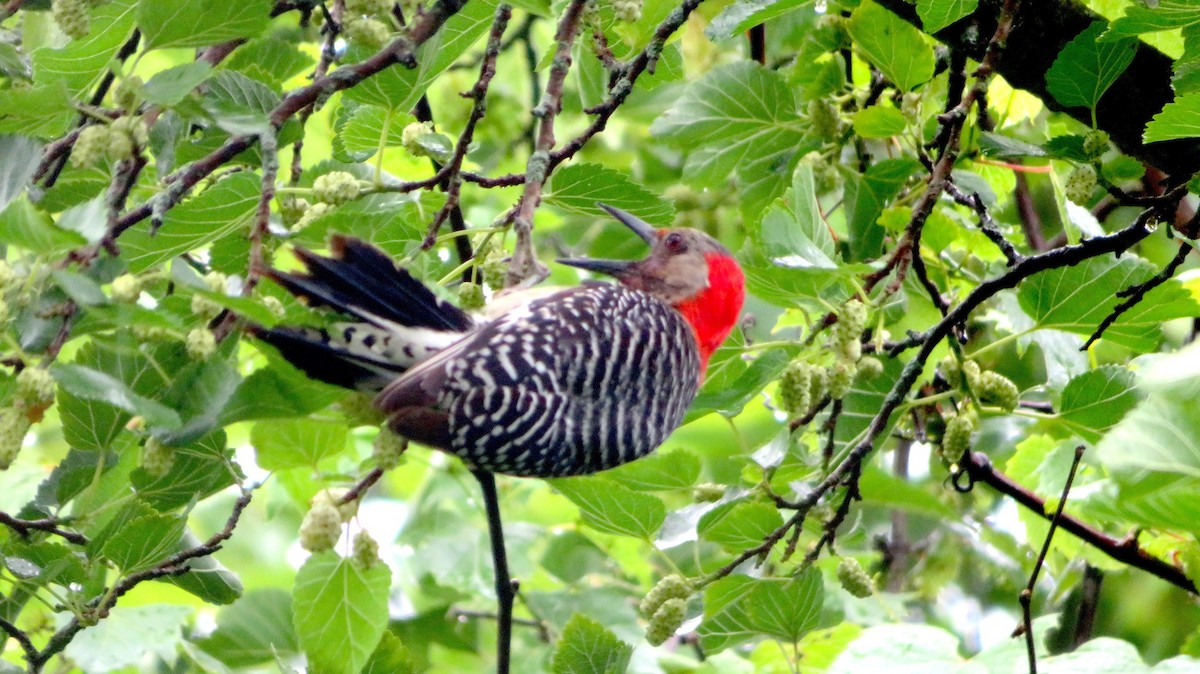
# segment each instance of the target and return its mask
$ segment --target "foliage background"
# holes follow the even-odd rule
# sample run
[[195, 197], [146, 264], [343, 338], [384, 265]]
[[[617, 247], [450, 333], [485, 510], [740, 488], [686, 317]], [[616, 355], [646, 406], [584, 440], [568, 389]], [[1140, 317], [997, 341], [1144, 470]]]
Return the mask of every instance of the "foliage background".
[[[288, 245], [322, 246], [331, 231], [367, 238], [453, 297], [478, 263], [491, 292], [502, 286], [496, 261], [510, 259], [509, 283], [538, 274], [536, 259], [568, 252], [636, 256], [637, 243], [594, 206], [604, 200], [656, 223], [703, 227], [737, 252], [750, 280], [749, 319], [715, 358], [689, 420], [655, 456], [600, 476], [560, 481], [500, 480], [514, 577], [521, 579], [516, 672], [720, 672], [1025, 671], [1026, 644], [1010, 638], [1028, 582], [1039, 660], [1053, 671], [1196, 671], [1200, 445], [1200, 355], [1194, 346], [1200, 282], [1194, 271], [1196, 138], [1200, 137], [1200, 12], [1186, 0], [1067, 2], [784, 0], [597, 2], [516, 2], [510, 15], [487, 0], [432, 5], [188, 0], [9, 0], [0, 12], [0, 240], [3, 244], [0, 449], [10, 465], [0, 478], [0, 614], [6, 671], [297, 671], [484, 671], [494, 664], [494, 592], [477, 486], [459, 462], [414, 446], [397, 469], [377, 471], [376, 424], [358, 397], [312, 382], [238, 330], [238, 315], [263, 323], [320, 319], [260, 279], [263, 264], [292, 265]], [[364, 498], [336, 549], [308, 556], [296, 536], [313, 496], [326, 487], [350, 487]], [[692, 582], [684, 624], [662, 647], [648, 645], [638, 603], [661, 578], [677, 572]], [[793, 363], [854, 378], [846, 394], [781, 410]], [[299, 215], [317, 176], [345, 170], [360, 179], [357, 198]], [[80, 127], [133, 129], [133, 147], [81, 166]], [[1086, 447], [1065, 511], [1060, 530], [1036, 582], [1028, 580], [1079, 444]], [[1016, 384], [1020, 406], [955, 374], [968, 359]], [[975, 415], [970, 454], [941, 457], [946, 423]], [[364, 528], [381, 544], [382, 565], [352, 562], [352, 533]], [[880, 591], [857, 598], [837, 570], [857, 559]], [[379, 45], [362, 19], [368, 8], [390, 35]], [[848, 300], [866, 303], [866, 322], [850, 331]], [[883, 371], [873, 379], [853, 352], [879, 358]], [[577, 283], [573, 270], [551, 266], [550, 282]], [[432, 117], [435, 132], [404, 131]]]

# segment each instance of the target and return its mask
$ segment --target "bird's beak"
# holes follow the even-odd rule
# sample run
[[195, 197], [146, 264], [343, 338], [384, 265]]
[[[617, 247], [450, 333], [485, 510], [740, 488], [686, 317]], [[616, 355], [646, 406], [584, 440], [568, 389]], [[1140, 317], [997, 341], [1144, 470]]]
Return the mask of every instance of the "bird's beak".
[[[619, 277], [630, 269], [637, 262], [630, 260], [617, 260], [582, 258], [566, 258], [556, 260], [561, 264], [599, 273]], [[653, 246], [658, 240], [656, 229], [651, 225], [631, 214], [620, 209], [598, 202], [599, 207], [603, 209], [649, 244]]]
[[656, 243], [658, 238], [656, 228], [633, 215], [620, 209], [608, 205], [603, 203], [597, 203], [597, 205], [631, 230], [647, 243], [652, 246]]

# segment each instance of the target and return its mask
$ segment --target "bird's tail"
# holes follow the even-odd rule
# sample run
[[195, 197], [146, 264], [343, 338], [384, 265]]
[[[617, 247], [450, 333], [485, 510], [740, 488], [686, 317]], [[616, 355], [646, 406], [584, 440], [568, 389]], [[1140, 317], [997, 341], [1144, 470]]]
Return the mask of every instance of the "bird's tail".
[[306, 273], [292, 273], [271, 269], [266, 275], [311, 307], [329, 307], [353, 320], [335, 324], [327, 328], [249, 326], [250, 333], [275, 347], [286, 359], [312, 377], [342, 387], [374, 393], [415, 364], [460, 339], [474, 324], [469, 314], [443, 300], [406, 271], [397, 267], [386, 254], [364, 241], [336, 234], [331, 241], [331, 257], [322, 256], [300, 247], [294, 252], [306, 269]]

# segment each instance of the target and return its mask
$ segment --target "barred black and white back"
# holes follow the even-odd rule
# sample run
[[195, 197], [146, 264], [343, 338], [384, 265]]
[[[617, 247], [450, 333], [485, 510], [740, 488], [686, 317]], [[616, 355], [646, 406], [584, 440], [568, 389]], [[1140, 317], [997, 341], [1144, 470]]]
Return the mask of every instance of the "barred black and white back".
[[541, 289], [503, 295], [483, 316], [472, 316], [445, 302], [369, 244], [349, 237], [334, 237], [332, 258], [297, 250], [307, 274], [272, 271], [270, 277], [313, 306], [327, 306], [356, 320], [327, 329], [251, 327], [251, 331], [311, 376], [344, 387], [380, 393], [375, 403], [389, 417], [389, 426], [403, 436], [454, 453], [478, 469], [521, 476], [554, 477], [592, 473], [626, 463], [653, 451], [680, 422], [696, 393], [701, 370], [698, 344], [690, 326], [678, 311], [649, 294], [617, 284], [593, 283], [556, 291]]
[[[478, 334], [451, 349], [458, 353], [445, 363], [445, 379], [438, 397], [439, 406], [449, 413], [450, 450], [478, 468], [512, 475], [554, 477], [592, 473], [624, 464], [655, 450], [680, 423], [697, 390], [700, 365], [695, 339], [681, 314], [648, 294], [615, 284], [590, 283], [537, 300], [488, 324]], [[386, 409], [387, 393], [380, 399]]]

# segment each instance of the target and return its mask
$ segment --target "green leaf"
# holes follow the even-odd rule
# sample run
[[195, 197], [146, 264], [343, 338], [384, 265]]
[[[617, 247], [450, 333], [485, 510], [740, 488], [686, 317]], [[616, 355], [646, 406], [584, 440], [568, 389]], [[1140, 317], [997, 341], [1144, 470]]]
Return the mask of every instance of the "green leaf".
[[[342, 94], [345, 99], [385, 107], [407, 114], [433, 81], [481, 37], [490, 25], [496, 8], [495, 0], [479, 0], [466, 3], [454, 16], [450, 17], [439, 31], [418, 48], [415, 55], [417, 68], [394, 67], [386, 69]], [[350, 57], [359, 60], [367, 56], [369, 51], [350, 49]]]
[[687, 450], [676, 450], [667, 452], [660, 451], [631, 462], [606, 473], [606, 477], [610, 478], [635, 491], [664, 491], [690, 488], [698, 480], [701, 469], [700, 459], [692, 452]]
[[82, 306], [91, 307], [108, 303], [108, 298], [96, 281], [84, 275], [61, 269], [57, 269], [51, 274], [57, 285], [72, 299]]
[[917, 13], [921, 20], [923, 28], [927, 33], [933, 34], [963, 18], [973, 13], [978, 5], [978, 0], [917, 0]]
[[821, 574], [817, 569], [810, 567], [803, 573], [791, 579], [770, 579], [759, 581], [751, 596], [751, 624], [756, 630], [788, 642], [797, 642], [803, 635], [817, 626], [821, 614], [824, 596]]
[[853, 124], [856, 133], [863, 138], [888, 138], [902, 133], [907, 126], [907, 122], [902, 112], [894, 108], [881, 105], [874, 105], [859, 111], [854, 115]]
[[1124, 15], [1112, 22], [1107, 31], [1100, 39], [1106, 41], [1135, 36], [1145, 33], [1191, 27], [1200, 25], [1200, 8], [1191, 0], [1159, 0], [1152, 5], [1133, 4], [1127, 7]]
[[140, 467], [130, 475], [132, 485], [142, 500], [160, 512], [167, 512], [207, 497], [233, 484], [237, 476], [225, 448], [226, 438], [224, 431], [217, 431], [187, 446], [169, 448], [173, 455], [173, 462], [166, 475], [152, 476]]
[[168, 3], [155, 0], [139, 0], [137, 10], [137, 23], [142, 32], [145, 49], [200, 47], [237, 39], [255, 37], [265, 29], [269, 21], [272, 4], [271, 0], [241, 0], [234, 2], [223, 0], [176, 0]]
[[205, 111], [210, 114], [221, 129], [232, 134], [251, 134], [268, 132], [270, 128], [269, 115], [281, 98], [265, 84], [235, 71], [223, 70], [213, 76], [205, 89], [202, 99], [202, 105]]
[[[1020, 305], [1039, 327], [1089, 335], [1123, 298], [1117, 296], [1120, 291], [1149, 279], [1156, 271], [1150, 264], [1131, 255], [1124, 255], [1119, 259], [1108, 255], [1089, 259], [1077, 265], [1046, 271], [1025, 282], [1017, 291]], [[1193, 317], [1200, 313], [1200, 305], [1177, 280], [1172, 279], [1146, 294], [1142, 301], [1123, 314], [1104, 334], [1105, 339], [1142, 351], [1152, 350], [1161, 337], [1161, 322], [1176, 318]]]
[[1112, 365], [1101, 367], [1071, 379], [1063, 391], [1057, 420], [1068, 427], [1086, 441], [1096, 443], [1106, 431], [1121, 420], [1127, 412], [1137, 404], [1139, 396], [1134, 386], [1134, 374], [1124, 367]]
[[555, 674], [622, 674], [627, 670], [633, 650], [632, 646], [623, 642], [602, 625], [581, 613], [575, 613], [567, 623], [556, 647], [550, 670]]
[[600, 532], [649, 540], [661, 526], [666, 516], [665, 504], [656, 497], [631, 490], [608, 478], [593, 477], [550, 480], [550, 484], [578, 507], [586, 524]]
[[776, 507], [765, 503], [754, 501], [736, 501], [720, 505], [704, 514], [697, 525], [697, 533], [704, 539], [720, 545], [728, 550], [737, 551], [748, 549], [761, 544], [765, 537], [783, 525], [783, 519]]
[[167, 212], [162, 227], [153, 235], [145, 224], [127, 232], [121, 237], [121, 252], [132, 274], [147, 270], [181, 254], [200, 248], [246, 227], [253, 215], [260, 195], [261, 180], [251, 172], [240, 172], [226, 177], [199, 195]]
[[[181, 575], [166, 576], [162, 580], [184, 590], [210, 604], [227, 606], [243, 596], [243, 586], [238, 576], [211, 556], [207, 556], [192, 559], [187, 562], [188, 572]], [[190, 532], [185, 531], [182, 539], [177, 547], [177, 552], [198, 547], [202, 542]]]
[[[853, 446], [861, 437], [880, 409], [884, 399], [898, 379], [904, 364], [897, 359], [884, 359], [884, 371], [882, 375], [871, 380], [856, 379], [850, 391], [843, 399], [843, 407], [835, 433], [835, 448], [840, 452]], [[897, 420], [896, 415], [892, 415], [888, 427], [883, 430], [879, 437], [885, 437]]]
[[241, 46], [227, 59], [221, 64], [223, 68], [240, 72], [256, 79], [264, 81], [275, 89], [279, 88], [283, 82], [311, 68], [315, 62], [313, 58], [299, 49], [297, 45], [279, 37], [269, 36], [252, 40]]
[[312, 380], [300, 370], [278, 357], [272, 357], [267, 367], [257, 370], [240, 383], [221, 415], [221, 425], [257, 419], [299, 417], [326, 408], [346, 396], [344, 390]]
[[985, 156], [1005, 159], [1031, 157], [1043, 157], [1047, 155], [1046, 150], [1040, 146], [994, 132], [984, 132], [980, 134], [980, 148]]
[[697, 631], [701, 645], [706, 653], [715, 653], [749, 639], [757, 634], [751, 614], [753, 609], [754, 597], [759, 581], [740, 575], [733, 575], [719, 580], [707, 586], [704, 592], [704, 617]]
[[0, 211], [4, 210], [13, 199], [23, 192], [35, 172], [42, 153], [42, 144], [30, 138], [18, 136], [0, 136]]
[[1165, 106], [1147, 125], [1143, 139], [1145, 143], [1200, 137], [1200, 91], [1180, 96]]
[[912, 482], [898, 478], [873, 466], [866, 466], [858, 483], [864, 502], [924, 515], [932, 518], [943, 519], [955, 517], [958, 511], [932, 495], [928, 491]]
[[378, 645], [363, 669], [361, 674], [413, 674], [416, 670], [411, 655], [398, 636], [389, 631], [385, 631]]
[[272, 661], [276, 654], [285, 657], [299, 653], [300, 648], [292, 622], [292, 597], [284, 590], [273, 588], [251, 590], [231, 605], [217, 612], [217, 628], [209, 637], [198, 642], [203, 650], [215, 656], [230, 667], [243, 667]]
[[737, 36], [754, 27], [773, 19], [814, 4], [814, 0], [739, 0], [724, 8], [710, 23], [705, 29], [705, 33], [713, 42]]
[[384, 147], [401, 147], [404, 128], [415, 120], [411, 115], [376, 105], [359, 105], [352, 108], [342, 108], [345, 112], [339, 117], [336, 127], [336, 138], [346, 152], [352, 153], [357, 157], [357, 161], [362, 161], [374, 155], [376, 151]]
[[868, 0], [854, 10], [847, 24], [850, 36], [868, 61], [880, 69], [888, 79], [903, 91], [908, 91], [930, 79], [934, 75], [935, 60], [933, 51], [920, 31], [881, 6]]
[[553, 174], [544, 197], [544, 202], [567, 211], [592, 216], [610, 217], [596, 203], [602, 203], [622, 209], [657, 226], [669, 226], [674, 218], [674, 209], [671, 203], [660, 196], [645, 189], [623, 174], [599, 164], [582, 163], [569, 165], [558, 170]]
[[784, 193], [797, 159], [818, 144], [805, 136], [806, 126], [796, 112], [791, 90], [782, 75], [752, 62], [743, 61], [714, 69], [687, 87], [682, 96], [651, 125], [651, 133], [665, 142], [688, 152], [684, 175], [691, 181], [707, 187], [720, 187], [736, 172], [743, 213], [752, 221], [771, 200]]
[[429, 220], [444, 201], [444, 196], [423, 190], [420, 194], [402, 194], [382, 193], [367, 195], [339, 207], [331, 214], [320, 219], [305, 229], [296, 239], [297, 243], [312, 246], [323, 246], [328, 234], [334, 232], [355, 236], [368, 241], [395, 258], [403, 257], [418, 248], [426, 233]]
[[[236, 370], [219, 354], [204, 361], [190, 363], [178, 373], [163, 396], [163, 401], [178, 411], [182, 420], [181, 426], [177, 428], [159, 427], [148, 423], [151, 433], [165, 444], [177, 446], [193, 442], [217, 428], [220, 415], [239, 384], [241, 379]], [[227, 345], [234, 345], [231, 340]]]
[[208, 78], [212, 70], [211, 64], [203, 61], [193, 61], [158, 72], [147, 81], [142, 88], [141, 93], [146, 102], [162, 106], [173, 106], [181, 101], [200, 84]]
[[903, 624], [899, 625], [880, 625], [863, 630], [859, 636], [847, 646], [828, 669], [828, 674], [856, 674], [862, 672], [939, 671], [957, 671], [961, 669], [962, 660], [958, 654], [958, 638], [943, 629], [921, 624]]
[[388, 599], [391, 581], [390, 571], [385, 564], [377, 563], [366, 570], [331, 551], [311, 555], [297, 573], [293, 596], [293, 623], [311, 670], [332, 674], [356, 674], [364, 667], [380, 640], [388, 622]]
[[776, 379], [790, 360], [788, 352], [782, 349], [771, 349], [759, 354], [748, 366], [740, 360], [740, 350], [728, 357], [737, 359], [737, 366], [731, 363], [729, 368], [723, 370], [720, 378], [714, 377], [707, 380], [684, 418], [687, 423], [713, 412], [732, 417], [740, 413], [747, 403], [760, 393], [767, 384]]
[[1097, 452], [1106, 467], [1127, 481], [1145, 479], [1147, 472], [1200, 479], [1200, 422], [1191, 403], [1173, 400], [1165, 396], [1151, 395], [1130, 412], [1104, 436], [1097, 447]]
[[70, 394], [81, 399], [102, 402], [132, 414], [142, 416], [149, 424], [164, 428], [178, 428], [181, 423], [179, 413], [155, 401], [135, 393], [125, 383], [109, 374], [82, 365], [57, 363], [51, 367], [51, 371], [59, 385]]
[[[67, 90], [61, 84], [53, 83], [20, 90], [7, 90], [4, 96], [0, 96], [0, 134], [19, 134], [41, 138], [52, 138], [64, 134], [70, 126], [76, 114], [69, 98]], [[36, 162], [24, 169], [36, 169]]]
[[111, 560], [123, 571], [128, 574], [155, 566], [176, 551], [186, 523], [182, 517], [156, 514], [136, 518], [118, 529], [104, 544], [102, 550], [103, 556]]
[[250, 440], [256, 451], [256, 460], [259, 466], [267, 470], [282, 470], [298, 467], [315, 467], [323, 457], [343, 451], [346, 447], [347, 429], [343, 423], [303, 419], [282, 419], [255, 423], [251, 430]]
[[1046, 75], [1047, 90], [1064, 106], [1072, 107], [1081, 106], [1094, 110], [1102, 96], [1131, 63], [1136, 52], [1136, 40], [1116, 40], [1099, 42], [1098, 38], [1107, 26], [1102, 22], [1095, 22], [1066, 45], [1056, 58]]
[[173, 661], [184, 638], [183, 627], [193, 611], [192, 607], [155, 604], [140, 606], [127, 606], [122, 604], [113, 608], [109, 614], [94, 626], [82, 631], [67, 645], [64, 654], [75, 663], [86, 664], [86, 672], [107, 672], [134, 669], [141, 664], [146, 654], [153, 654], [156, 660]]
[[[40, 85], [62, 83], [70, 96], [80, 99], [102, 78], [121, 46], [128, 40], [134, 28], [135, 0], [116, 0], [90, 8], [89, 34], [80, 39], [72, 40], [60, 49], [43, 48], [35, 50], [32, 55], [35, 82]], [[13, 96], [15, 92], [8, 91], [3, 98]]]

